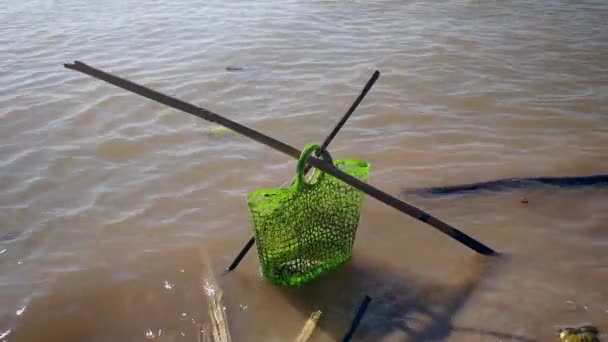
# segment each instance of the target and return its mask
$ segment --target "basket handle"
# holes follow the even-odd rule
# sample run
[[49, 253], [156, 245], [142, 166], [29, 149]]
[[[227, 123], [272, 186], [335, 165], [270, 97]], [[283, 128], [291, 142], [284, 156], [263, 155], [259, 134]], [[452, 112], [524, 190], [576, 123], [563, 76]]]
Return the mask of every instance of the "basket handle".
[[[304, 168], [307, 160], [312, 153], [320, 149], [319, 145], [315, 144], [308, 144], [302, 151], [299, 159], [297, 164], [296, 173], [295, 186], [296, 190], [300, 190], [307, 186], [311, 186], [311, 184], [307, 183], [304, 177]], [[331, 157], [325, 150], [322, 154], [322, 158], [332, 162]], [[322, 172], [319, 176], [317, 181], [319, 181], [324, 177], [325, 173], [315, 168], [313, 174], [317, 172]]]

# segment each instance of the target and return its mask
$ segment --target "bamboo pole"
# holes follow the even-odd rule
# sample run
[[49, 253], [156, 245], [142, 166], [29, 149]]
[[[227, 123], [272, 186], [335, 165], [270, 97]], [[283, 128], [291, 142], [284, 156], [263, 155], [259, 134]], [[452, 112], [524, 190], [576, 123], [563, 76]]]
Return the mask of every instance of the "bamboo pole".
[[[290, 156], [295, 159], [299, 159], [300, 151], [284, 143], [205, 109], [201, 108], [135, 83], [94, 68], [76, 60], [73, 64], [63, 64], [66, 68], [83, 73], [173, 108], [178, 109], [201, 118], [221, 125]], [[339, 179], [371, 196], [389, 206], [428, 224], [461, 243], [481, 254], [488, 255], [496, 254], [492, 249], [455, 228], [423, 211], [392, 196], [338, 169], [334, 165], [311, 155], [307, 161], [313, 166]]]

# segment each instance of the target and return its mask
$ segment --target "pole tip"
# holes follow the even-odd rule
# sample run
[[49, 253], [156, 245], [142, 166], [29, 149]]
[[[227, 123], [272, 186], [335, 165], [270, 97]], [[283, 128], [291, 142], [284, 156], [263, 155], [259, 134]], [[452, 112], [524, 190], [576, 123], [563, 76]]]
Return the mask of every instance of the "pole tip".
[[64, 67], [70, 69], [74, 69], [75, 71], [79, 67], [87, 66], [86, 64], [81, 62], [77, 60], [76, 60], [72, 63], [64, 63]]

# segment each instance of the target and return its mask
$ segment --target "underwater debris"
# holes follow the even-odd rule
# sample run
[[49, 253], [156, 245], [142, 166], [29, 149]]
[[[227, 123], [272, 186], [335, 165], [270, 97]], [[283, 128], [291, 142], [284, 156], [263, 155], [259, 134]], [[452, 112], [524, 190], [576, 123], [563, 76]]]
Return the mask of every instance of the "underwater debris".
[[208, 133], [209, 135], [213, 136], [217, 136], [222, 135], [233, 132], [232, 130], [223, 126], [218, 126], [211, 128]]
[[488, 181], [465, 184], [412, 189], [404, 189], [401, 193], [402, 196], [414, 195], [423, 196], [443, 196], [465, 194], [479, 192], [498, 192], [519, 189], [530, 189], [545, 186], [552, 186], [567, 189], [575, 189], [585, 187], [603, 187], [608, 186], [608, 174], [594, 174], [596, 175], [567, 177], [542, 177], [520, 178], [510, 178]]
[[600, 342], [599, 337], [599, 330], [595, 327], [591, 325], [586, 325], [576, 328], [570, 327], [559, 329], [557, 333], [561, 342]]
[[226, 71], [231, 72], [244, 71], [244, 68], [243, 67], [233, 66], [228, 66], [227, 68], [226, 66]]

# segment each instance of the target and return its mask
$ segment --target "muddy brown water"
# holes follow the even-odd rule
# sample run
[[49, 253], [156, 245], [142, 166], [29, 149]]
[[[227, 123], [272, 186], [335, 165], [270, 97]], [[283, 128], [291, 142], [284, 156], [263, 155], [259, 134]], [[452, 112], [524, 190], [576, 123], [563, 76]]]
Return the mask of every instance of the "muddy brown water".
[[372, 163], [372, 184], [396, 196], [404, 189], [459, 184], [513, 177], [574, 176], [608, 173], [608, 5], [603, 1], [471, 1], [459, 0], [425, 1], [202, 1], [112, 0], [96, 2], [67, 0], [3, 1], [0, 9], [0, 341], [197, 341], [214, 327], [209, 304], [219, 306], [232, 341], [291, 341], [297, 337], [312, 311], [323, 312], [310, 341], [340, 340], [365, 293], [373, 299], [355, 339], [369, 341], [550, 341], [559, 327], [588, 323], [608, 332], [608, 187], [564, 188], [549, 186], [436, 197], [403, 196], [407, 200], [502, 252], [503, 257], [487, 261], [437, 231], [366, 197], [352, 260], [343, 269], [301, 289], [278, 289], [260, 279], [255, 249], [231, 275], [221, 273], [252, 233], [245, 198], [249, 190], [280, 185], [294, 175], [295, 160], [232, 133], [216, 134], [213, 125], [63, 68], [63, 63], [80, 60], [222, 114], [297, 147], [321, 141], [377, 68], [383, 75], [329, 148], [335, 158], [360, 158]]

